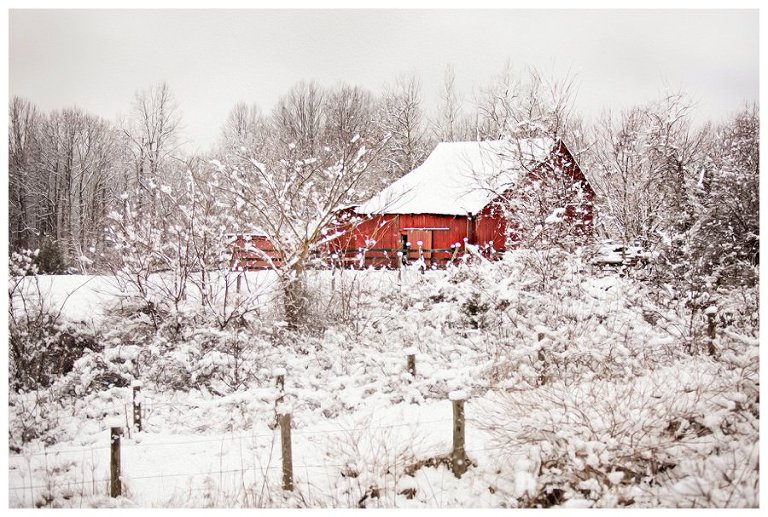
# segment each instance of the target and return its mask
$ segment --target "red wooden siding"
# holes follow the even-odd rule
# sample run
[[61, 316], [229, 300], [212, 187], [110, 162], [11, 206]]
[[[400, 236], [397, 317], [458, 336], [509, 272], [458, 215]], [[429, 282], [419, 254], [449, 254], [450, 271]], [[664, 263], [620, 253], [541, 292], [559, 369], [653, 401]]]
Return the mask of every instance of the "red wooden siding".
[[230, 268], [236, 271], [241, 270], [270, 269], [273, 265], [278, 267], [282, 265], [282, 259], [267, 236], [261, 235], [247, 235], [236, 235], [230, 243], [230, 249], [231, 255], [230, 264]]
[[444, 262], [452, 258], [454, 243], [463, 243], [466, 236], [466, 217], [461, 217], [427, 214], [388, 214], [369, 217], [347, 234], [333, 241], [330, 249], [338, 255], [342, 261], [354, 264], [360, 263], [360, 252], [364, 249], [364, 265], [396, 267], [399, 259], [397, 253], [403, 250], [403, 237], [410, 243], [408, 257], [412, 260], [418, 256], [418, 240], [422, 240], [422, 250], [429, 261]]
[[[548, 162], [531, 171], [530, 176], [534, 176], [550, 178], [552, 182], [563, 181], [571, 189], [562, 201], [566, 209], [565, 218], [573, 230], [575, 236], [587, 239], [593, 235], [593, 204], [595, 193], [571, 153], [563, 143], [559, 141]], [[514, 247], [520, 237], [516, 227], [517, 222], [510, 222], [505, 219], [503, 205], [505, 198], [510, 199], [515, 195], [514, 189], [506, 192], [488, 204], [477, 216], [475, 241], [482, 246], [488, 246], [492, 241], [494, 250], [503, 251], [509, 243]], [[580, 189], [583, 193], [583, 202], [577, 202], [577, 193]], [[541, 212], [542, 219], [550, 214]]]
[[[573, 230], [574, 237], [581, 237], [586, 240], [592, 237], [593, 231], [593, 204], [595, 193], [573, 156], [561, 140], [551, 158], [554, 169], [562, 172], [564, 181], [569, 185], [570, 189], [563, 202], [565, 209], [565, 219]], [[579, 201], [579, 191], [583, 197]]]
[[[398, 228], [398, 216], [387, 214], [367, 217], [356, 225], [352, 224], [350, 229], [343, 235], [329, 243], [329, 250], [336, 255], [336, 259], [343, 265], [356, 265], [389, 266], [398, 262], [396, 252], [401, 247]], [[365, 261], [361, 261], [361, 253], [365, 250], [363, 257]]]
[[497, 251], [501, 251], [505, 250], [507, 224], [504, 215], [504, 210], [498, 202], [492, 202], [481, 211], [476, 218], [475, 229], [476, 227], [476, 242], [483, 248], [491, 248]]
[[[431, 232], [431, 247], [426, 249], [430, 250], [425, 256], [426, 263], [444, 264], [453, 258], [456, 243], [463, 245], [464, 239], [467, 235], [467, 217], [447, 215], [429, 214], [402, 214], [400, 218], [400, 235], [418, 229]], [[417, 243], [411, 240], [410, 249], [418, 249]]]

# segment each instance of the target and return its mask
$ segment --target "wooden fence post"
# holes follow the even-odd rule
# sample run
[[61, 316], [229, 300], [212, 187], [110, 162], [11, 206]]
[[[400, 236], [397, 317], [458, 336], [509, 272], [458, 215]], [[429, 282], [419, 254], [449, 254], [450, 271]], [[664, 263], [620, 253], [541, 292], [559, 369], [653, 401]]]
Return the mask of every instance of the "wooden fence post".
[[122, 433], [121, 427], [110, 427], [110, 497], [118, 497], [122, 495], [121, 477], [120, 454], [120, 437]]
[[283, 490], [293, 491], [292, 447], [291, 449], [291, 413], [283, 413], [278, 415], [278, 419], [281, 432], [281, 441], [283, 480]]
[[133, 393], [133, 424], [137, 431], [140, 432], [142, 431], [142, 423], [141, 404], [142, 400], [141, 391], [142, 383], [139, 381], [135, 381], [132, 383]]
[[416, 360], [415, 355], [417, 351], [413, 346], [404, 350], [407, 358], [407, 370], [410, 375], [415, 379], [416, 375]]
[[275, 406], [283, 402], [284, 398], [285, 388], [285, 382], [286, 370], [283, 368], [277, 368], [272, 372], [275, 377], [275, 384], [279, 392], [278, 396], [276, 398], [275, 402]]
[[465, 428], [464, 403], [467, 398], [466, 393], [461, 390], [450, 392], [449, 397], [453, 405], [453, 448], [451, 456], [452, 464], [452, 469], [456, 477], [459, 478], [466, 472], [468, 460], [465, 450]]

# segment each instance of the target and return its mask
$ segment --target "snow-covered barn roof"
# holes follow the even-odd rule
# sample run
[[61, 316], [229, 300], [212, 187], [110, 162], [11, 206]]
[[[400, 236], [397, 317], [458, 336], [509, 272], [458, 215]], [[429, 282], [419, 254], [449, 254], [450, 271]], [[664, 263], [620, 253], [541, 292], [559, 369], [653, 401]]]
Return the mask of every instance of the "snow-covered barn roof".
[[475, 214], [482, 210], [487, 204], [510, 187], [517, 179], [520, 172], [544, 161], [553, 149], [555, 142], [551, 139], [529, 139], [525, 140], [508, 140], [440, 143], [423, 164], [401, 178], [358, 208], [357, 212], [363, 214], [429, 214], [460, 215]]

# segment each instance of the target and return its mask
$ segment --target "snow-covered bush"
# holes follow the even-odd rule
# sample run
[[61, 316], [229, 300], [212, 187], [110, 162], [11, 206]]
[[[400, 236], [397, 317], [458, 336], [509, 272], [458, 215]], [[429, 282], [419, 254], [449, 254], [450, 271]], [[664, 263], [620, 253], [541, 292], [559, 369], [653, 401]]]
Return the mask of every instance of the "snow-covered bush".
[[10, 262], [9, 293], [9, 376], [11, 389], [34, 389], [51, 385], [59, 376], [65, 374], [71, 370], [75, 361], [87, 351], [98, 349], [98, 333], [87, 325], [63, 320], [61, 316], [62, 307], [55, 308], [49, 302], [40, 287], [36, 259], [40, 254], [28, 250], [22, 253], [13, 253]]
[[61, 247], [59, 243], [51, 239], [45, 239], [41, 244], [39, 251], [35, 258], [35, 262], [41, 274], [63, 274], [70, 273], [73, 269], [67, 264], [66, 253]]
[[255, 371], [261, 367], [260, 352], [266, 345], [264, 340], [246, 326], [220, 330], [199, 315], [182, 312], [168, 315], [156, 332], [152, 332], [144, 314], [138, 313], [124, 319], [122, 325], [106, 333], [107, 343], [101, 357], [92, 359], [90, 366], [100, 371], [98, 379], [110, 378], [119, 371], [118, 375], [124, 379], [119, 385], [134, 379], [149, 381], [158, 389], [183, 390], [202, 386], [220, 394], [237, 390], [253, 379]]
[[[75, 372], [65, 379], [66, 390], [73, 395], [80, 395], [114, 386], [128, 386], [132, 380], [145, 380], [154, 383], [158, 388], [185, 390], [195, 386], [205, 386], [218, 393], [239, 389], [253, 377], [252, 372], [262, 364], [257, 353], [265, 347], [261, 323], [256, 304], [258, 293], [245, 292], [245, 287], [243, 294], [229, 293], [230, 300], [209, 299], [209, 303], [203, 304], [193, 300], [178, 307], [141, 298], [131, 294], [119, 298], [106, 312], [99, 348], [87, 354], [75, 364]], [[209, 286], [219, 281], [215, 275], [208, 278]]]
[[522, 454], [527, 458], [513, 476], [527, 481], [518, 493], [512, 494], [520, 506], [554, 506], [569, 500], [587, 500], [594, 506], [689, 506], [699, 504], [709, 506], [754, 506], [758, 501], [758, 439], [759, 415], [757, 401], [757, 369], [737, 368], [702, 357], [621, 380], [588, 379], [581, 383], [568, 385], [559, 381], [538, 389], [500, 394], [498, 409], [487, 417], [499, 452], [514, 457]]
[[[292, 330], [283, 320], [278, 296], [277, 310], [261, 309], [231, 319], [225, 326], [196, 299], [151, 317], [144, 302], [129, 297], [102, 322], [101, 349], [85, 353], [59, 381], [38, 393], [11, 395], [12, 443], [20, 450], [34, 450], [53, 442], [76, 441], [103, 431], [104, 418], [115, 416], [130, 421], [131, 380], [144, 380], [144, 431], [186, 434], [273, 433], [275, 402], [279, 395], [292, 410], [295, 450], [318, 453], [311, 459], [296, 457], [296, 499], [267, 496], [269, 505], [403, 506], [486, 504], [505, 507], [572, 505], [611, 506], [751, 506], [756, 504], [758, 395], [757, 288], [718, 293], [714, 338], [701, 311], [694, 319], [684, 304], [637, 278], [593, 274], [582, 254], [553, 253], [548, 270], [531, 267], [532, 252], [520, 250], [492, 263], [482, 258], [441, 271], [345, 271], [334, 279], [327, 270], [306, 271], [312, 302], [311, 326]], [[450, 451], [450, 392], [459, 389], [468, 392], [467, 451], [475, 465], [459, 480], [436, 460]], [[408, 427], [417, 413], [435, 423], [414, 422], [420, 436], [393, 434]], [[390, 410], [394, 416], [369, 427], [362, 414], [380, 416]], [[284, 372], [285, 391], [275, 389], [276, 368]], [[416, 376], [407, 372], [406, 355], [416, 355]], [[709, 342], [714, 342], [717, 354], [707, 354]], [[442, 483], [431, 493], [427, 483]], [[249, 504], [235, 498], [224, 504]], [[191, 504], [175, 493], [179, 505]]]
[[59, 321], [53, 314], [41, 314], [35, 320], [12, 326], [9, 337], [11, 352], [11, 368], [12, 388], [17, 389], [23, 387], [30, 389], [49, 386], [60, 376], [69, 373], [81, 357], [91, 351], [100, 349], [98, 334], [85, 325]]
[[[615, 277], [594, 278], [577, 254], [550, 263], [547, 274], [559, 281], [542, 280], [541, 271], [530, 267], [531, 255], [539, 252], [512, 252], [503, 262], [484, 262], [450, 269], [444, 281], [427, 280], [399, 294], [400, 308], [407, 316], [399, 318], [412, 335], [424, 334], [427, 329], [433, 329], [435, 336], [427, 339], [438, 349], [460, 343], [487, 357], [486, 385], [498, 382], [520, 389], [520, 384], [536, 386], [550, 379], [574, 382], [587, 375], [603, 378], [621, 378], [626, 375], [669, 364], [680, 357], [692, 330], [698, 330], [697, 336], [704, 337], [705, 321], [699, 329], [679, 324], [677, 316], [651, 302], [647, 288], [639, 283], [623, 281]], [[660, 322], [643, 315], [653, 313]]]
[[220, 331], [202, 328], [196, 328], [184, 333], [181, 340], [172, 343], [162, 339], [156, 339], [154, 343], [148, 347], [145, 359], [148, 364], [144, 377], [158, 388], [181, 390], [204, 387], [213, 393], [221, 395], [238, 390], [252, 383], [257, 373], [264, 365], [261, 360], [263, 347], [267, 346], [263, 339], [244, 330]]
[[397, 292], [396, 287], [388, 278], [384, 277], [371, 268], [367, 271], [347, 270], [340, 269], [333, 272], [329, 283], [327, 279], [327, 271], [315, 271], [308, 279], [309, 298], [308, 313], [305, 318], [308, 327], [323, 330], [334, 328], [344, 333], [351, 342], [359, 341], [383, 317], [390, 316], [391, 305]]
[[338, 470], [340, 475], [336, 478], [331, 491], [317, 498], [319, 502], [331, 502], [334, 506], [352, 508], [383, 508], [391, 506], [391, 501], [406, 488], [406, 470], [416, 464], [418, 459], [414, 453], [414, 448], [418, 448], [417, 442], [422, 438], [409, 435], [407, 440], [392, 440], [392, 430], [375, 429], [374, 425], [369, 421], [356, 423], [357, 428], [338, 433], [339, 440], [333, 442], [328, 449], [329, 460], [339, 465]]
[[9, 394], [9, 449], [13, 452], [20, 452], [28, 443], [38, 441], [46, 445], [50, 445], [57, 442], [66, 432], [62, 425], [61, 404], [59, 406], [55, 390], [47, 389], [39, 389], [27, 391], [23, 389]]

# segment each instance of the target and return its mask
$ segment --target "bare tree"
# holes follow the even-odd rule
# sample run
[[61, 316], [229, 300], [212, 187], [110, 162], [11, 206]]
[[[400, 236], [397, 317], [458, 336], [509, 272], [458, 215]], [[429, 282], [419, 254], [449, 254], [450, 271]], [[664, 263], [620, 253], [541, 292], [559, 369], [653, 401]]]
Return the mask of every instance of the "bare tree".
[[[748, 106], [717, 128], [710, 154], [714, 171], [708, 178], [703, 170], [695, 186], [702, 190], [702, 201], [704, 207], [700, 229], [701, 242], [711, 263], [727, 267], [759, 266], [759, 214], [760, 210], [759, 193], [760, 170], [759, 165], [759, 111], [757, 105]], [[730, 275], [731, 279], [739, 275]]]
[[122, 212], [113, 211], [110, 215], [108, 238], [116, 253], [112, 262], [112, 271], [118, 284], [127, 292], [131, 293], [150, 317], [155, 329], [161, 328], [168, 314], [178, 314], [185, 303], [191, 288], [197, 289], [203, 314], [212, 318], [220, 329], [227, 327], [234, 318], [255, 307], [246, 307], [248, 300], [242, 299], [236, 302], [227, 298], [234, 275], [230, 275], [224, 251], [225, 234], [238, 222], [230, 209], [221, 202], [219, 179], [201, 159], [192, 156], [185, 164], [177, 166], [182, 171], [169, 175], [168, 182], [148, 186], [155, 200], [153, 218], [144, 217], [138, 212], [137, 193], [127, 197]]
[[217, 162], [222, 179], [220, 191], [227, 196], [235, 214], [242, 221], [249, 221], [253, 228], [267, 235], [278, 259], [274, 260], [266, 253], [262, 253], [264, 261], [271, 263], [280, 278], [284, 295], [284, 316], [292, 329], [306, 322], [309, 309], [305, 275], [307, 267], [327, 250], [327, 244], [335, 237], [333, 228], [338, 224], [337, 217], [339, 207], [356, 199], [356, 190], [386, 141], [368, 140], [355, 134], [337, 140], [343, 146], [335, 148], [327, 147], [308, 157], [297, 147], [289, 147], [284, 157], [265, 163], [252, 157], [242, 156], [239, 164], [227, 165]]
[[443, 87], [441, 93], [441, 102], [435, 119], [432, 124], [432, 132], [435, 139], [439, 142], [465, 141], [474, 139], [476, 135], [472, 132], [472, 125], [469, 118], [464, 114], [462, 108], [463, 100], [456, 89], [455, 80], [455, 73], [453, 67], [449, 65], [445, 69]]
[[310, 155], [314, 154], [320, 145], [321, 137], [325, 121], [324, 105], [325, 101], [325, 92], [315, 81], [307, 83], [302, 81], [294, 86], [286, 95], [280, 98], [273, 111], [272, 120], [280, 142], [283, 147], [295, 146], [302, 150]]
[[[665, 234], [658, 248], [657, 267], [651, 279], [667, 288], [676, 290], [676, 297], [691, 311], [691, 323], [699, 312], [711, 308], [717, 310], [719, 295], [732, 289], [750, 289], [757, 285], [759, 258], [759, 119], [757, 106], [745, 109], [703, 136], [697, 132], [698, 154], [683, 163], [684, 184], [671, 191], [669, 198], [680, 203], [670, 215]], [[678, 175], [677, 166], [673, 161], [672, 172]], [[710, 345], [709, 352], [715, 353], [714, 345]]]
[[324, 108], [325, 116], [324, 133], [324, 142], [334, 148], [347, 153], [353, 150], [349, 145], [349, 140], [355, 138], [365, 138], [372, 134], [374, 129], [373, 122], [373, 97], [370, 92], [360, 87], [342, 84], [328, 91], [326, 95]]
[[511, 63], [507, 62], [503, 70], [493, 79], [489, 85], [479, 93], [475, 101], [477, 113], [476, 120], [476, 128], [478, 139], [486, 139], [495, 140], [503, 138], [508, 129], [515, 125], [514, 112], [515, 106], [518, 101], [518, 97], [521, 86], [520, 81], [515, 76]]
[[108, 122], [88, 114], [77, 108], [72, 108], [52, 113], [41, 121], [39, 136], [39, 156], [37, 164], [27, 177], [27, 184], [34, 193], [34, 218], [32, 224], [40, 246], [50, 242], [64, 255], [83, 269], [93, 261], [102, 241], [102, 223], [113, 197], [111, 181], [113, 170], [114, 130]]
[[146, 90], [139, 91], [135, 94], [130, 118], [123, 124], [123, 131], [127, 138], [129, 148], [132, 158], [131, 162], [130, 185], [144, 194], [147, 199], [152, 199], [148, 196], [151, 182], [156, 181], [164, 165], [178, 153], [180, 121], [179, 111], [169, 87], [164, 81]]
[[[380, 129], [375, 122], [376, 108], [374, 97], [369, 91], [357, 86], [340, 85], [328, 91], [325, 106], [326, 118], [323, 136], [325, 143], [344, 164], [355, 159], [359, 148], [357, 141], [369, 142], [385, 140], [385, 135], [381, 134]], [[384, 186], [385, 180], [379, 172], [383, 166], [380, 152], [376, 158], [368, 164], [368, 170], [357, 185], [354, 192], [350, 192], [350, 202], [357, 202], [369, 197]], [[373, 159], [372, 154], [365, 159]]]
[[389, 143], [382, 157], [383, 163], [383, 173], [387, 175], [389, 180], [394, 180], [411, 171], [423, 162], [427, 155], [430, 147], [427, 141], [424, 117], [421, 105], [420, 84], [415, 76], [399, 78], [394, 86], [386, 90], [380, 103], [378, 121], [381, 133], [389, 136]]
[[672, 94], [646, 106], [638, 106], [624, 112], [617, 118], [608, 113], [599, 124], [595, 135], [596, 143], [588, 157], [593, 185], [601, 203], [601, 222], [607, 235], [626, 243], [640, 242], [652, 246], [670, 237], [677, 224], [691, 224], [682, 220], [690, 217], [687, 195], [692, 182], [698, 179], [698, 165], [705, 149], [706, 131], [693, 132], [690, 126], [690, 105], [682, 94]]
[[231, 110], [222, 129], [221, 146], [228, 150], [233, 149], [242, 153], [244, 149], [256, 155], [262, 154], [264, 147], [268, 141], [269, 122], [263, 115], [256, 104], [249, 105], [244, 102], [238, 102]]
[[170, 159], [175, 154], [178, 117], [168, 86], [161, 84], [149, 91], [137, 93], [132, 117], [119, 133], [111, 123], [75, 107], [40, 115], [28, 101], [13, 99], [10, 106], [9, 131], [9, 167], [10, 199], [9, 226], [12, 248], [39, 247], [42, 252], [36, 257], [43, 271], [58, 272], [74, 265], [83, 271], [90, 266], [100, 267], [104, 246], [104, 221], [108, 213], [118, 206], [120, 192], [144, 188], [143, 202], [154, 197], [145, 190], [160, 177], [175, 171]]
[[523, 74], [517, 75], [509, 62], [502, 71], [487, 88], [482, 91], [476, 101], [478, 113], [477, 124], [478, 136], [482, 139], [506, 139], [548, 137], [554, 139], [562, 138], [567, 140], [572, 131], [573, 119], [572, 108], [576, 91], [575, 80], [569, 73], [562, 77], [545, 77], [537, 68], [531, 67]]
[[35, 207], [39, 193], [31, 191], [33, 178], [36, 173], [40, 157], [40, 145], [39, 138], [40, 116], [30, 101], [14, 96], [9, 107], [9, 209], [9, 237], [11, 250], [19, 250], [35, 246], [37, 242], [37, 233], [34, 227]]
[[569, 74], [559, 77], [544, 77], [537, 68], [529, 68], [527, 76], [527, 86], [520, 107], [520, 113], [517, 117], [518, 131], [513, 135], [525, 137], [536, 137], [544, 135], [554, 138], [564, 137], [570, 132], [572, 115], [573, 103], [576, 93], [575, 78]]

